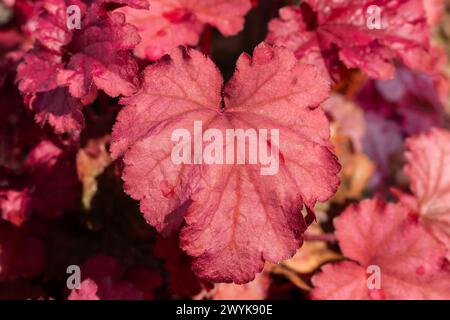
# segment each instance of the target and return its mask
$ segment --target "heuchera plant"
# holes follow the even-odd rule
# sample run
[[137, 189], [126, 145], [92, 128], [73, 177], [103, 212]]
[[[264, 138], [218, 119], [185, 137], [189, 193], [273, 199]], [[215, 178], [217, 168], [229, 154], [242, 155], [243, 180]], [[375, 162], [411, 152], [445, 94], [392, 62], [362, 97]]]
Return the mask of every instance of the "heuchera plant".
[[134, 300], [173, 299], [450, 299], [450, 88], [448, 75], [449, 29], [444, 27], [448, 9], [443, 1], [413, 0], [278, 0], [11, 0], [0, 2], [0, 299]]

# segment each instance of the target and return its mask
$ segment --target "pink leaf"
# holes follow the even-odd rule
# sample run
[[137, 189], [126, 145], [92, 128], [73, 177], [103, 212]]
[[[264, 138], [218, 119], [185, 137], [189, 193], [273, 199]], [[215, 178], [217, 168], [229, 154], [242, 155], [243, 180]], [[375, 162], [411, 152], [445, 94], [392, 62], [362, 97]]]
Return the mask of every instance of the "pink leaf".
[[61, 60], [61, 56], [46, 50], [32, 50], [25, 54], [22, 62], [17, 69], [17, 80], [19, 89], [22, 93], [27, 94], [50, 91], [56, 89], [60, 84], [58, 78], [59, 71], [63, 69], [64, 65]]
[[[356, 262], [344, 262], [324, 266], [321, 273], [314, 276], [312, 280], [315, 287], [312, 293], [313, 297], [319, 299], [450, 299], [450, 271], [445, 263], [445, 249], [428, 234], [408, 208], [400, 204], [387, 204], [381, 200], [365, 200], [358, 205], [348, 207], [342, 215], [335, 219], [336, 236], [344, 256]], [[379, 268], [379, 287], [369, 278], [373, 275], [377, 275], [370, 269], [371, 265]]]
[[367, 134], [367, 128], [368, 124], [366, 122], [364, 111], [357, 105], [348, 100], [344, 96], [334, 93], [321, 105], [325, 112], [331, 116], [332, 120], [339, 125], [339, 130], [346, 136], [350, 138], [357, 152], [363, 152], [363, 139]]
[[413, 203], [415, 203], [412, 209], [421, 215], [422, 220], [426, 227], [430, 229], [432, 233], [445, 243], [450, 250], [450, 132], [442, 129], [433, 129], [429, 133], [420, 135], [416, 137], [408, 139], [406, 143], [407, 151], [406, 156], [408, 163], [405, 169], [406, 173], [410, 177], [411, 188], [414, 195]]
[[60, 86], [66, 85], [68, 79], [64, 79], [64, 65], [61, 60], [61, 56], [57, 54], [44, 50], [39, 49], [28, 52], [19, 66], [17, 72], [17, 80], [20, 90], [27, 98], [28, 105], [35, 114], [36, 122], [43, 125], [48, 122], [54, 129], [57, 133], [74, 132], [79, 132], [84, 124], [84, 118], [81, 111], [82, 107], [81, 101], [71, 96], [66, 88]]
[[[171, 56], [146, 68], [142, 89], [134, 96], [121, 100], [127, 106], [121, 111], [113, 131], [112, 153], [115, 158], [125, 153], [123, 178], [126, 192], [138, 201], [147, 221], [161, 232], [167, 234], [181, 226], [184, 220], [186, 225], [181, 232], [181, 247], [194, 258], [193, 271], [207, 281], [244, 283], [253, 279], [266, 260], [276, 262], [293, 255], [302, 242], [301, 236], [310, 220], [305, 221], [300, 212], [304, 205], [313, 210], [316, 201], [325, 201], [334, 194], [339, 183], [337, 176], [340, 167], [330, 147], [328, 120], [317, 106], [328, 96], [329, 84], [313, 67], [298, 62], [287, 49], [275, 48], [262, 44], [255, 49], [253, 59], [244, 54], [238, 59], [236, 75], [225, 85], [223, 101], [221, 96], [223, 81], [219, 72], [210, 59], [195, 51], [174, 50]], [[177, 165], [171, 160], [171, 152], [176, 144], [171, 139], [172, 131], [183, 128], [199, 139], [193, 128], [196, 121], [202, 121], [204, 130], [215, 127], [224, 136], [226, 129], [278, 129], [280, 134], [279, 143], [265, 139], [263, 143], [279, 150], [279, 171], [273, 175], [261, 175], [262, 165], [185, 164]], [[244, 163], [250, 163], [246, 153]], [[226, 155], [225, 144], [221, 148]], [[236, 150], [232, 150], [236, 159]]]
[[[37, 41], [48, 49], [56, 52], [60, 52], [63, 46], [67, 45], [72, 40], [72, 35], [70, 31], [67, 27], [67, 12], [65, 0], [47, 0], [45, 1], [36, 1], [33, 5], [33, 15], [27, 22], [24, 28], [26, 32], [32, 36]], [[81, 5], [78, 1], [76, 4]]]
[[172, 49], [180, 45], [193, 46], [197, 44], [205, 25], [209, 24], [216, 27], [226, 36], [230, 36], [239, 32], [243, 27], [244, 21], [244, 17], [251, 7], [250, 0], [231, 0], [227, 1], [215, 0], [199, 0], [189, 1], [177, 0], [173, 1], [163, 0], [150, 1], [150, 6], [149, 10], [138, 10], [130, 8], [122, 8], [118, 10], [126, 15], [127, 22], [136, 26], [143, 41], [136, 48], [134, 52], [139, 58], [146, 58], [150, 60], [157, 60]]
[[[392, 78], [394, 70], [393, 59], [398, 58], [402, 59], [406, 65], [419, 70], [427, 71], [429, 67], [428, 59], [429, 39], [428, 25], [422, 4], [422, 0], [398, 0], [386, 1], [364, 0], [347, 0], [331, 3], [327, 0], [306, 0], [298, 7], [293, 6], [282, 8], [280, 12], [280, 17], [271, 21], [269, 27], [268, 42], [288, 47], [295, 52], [297, 57], [321, 67], [324, 72], [328, 73], [333, 80], [338, 81], [344, 65], [348, 68], [360, 68], [371, 77], [379, 79], [385, 79]], [[368, 9], [372, 5], [377, 5], [381, 11], [381, 20], [380, 29], [369, 29], [368, 25], [371, 15]]]

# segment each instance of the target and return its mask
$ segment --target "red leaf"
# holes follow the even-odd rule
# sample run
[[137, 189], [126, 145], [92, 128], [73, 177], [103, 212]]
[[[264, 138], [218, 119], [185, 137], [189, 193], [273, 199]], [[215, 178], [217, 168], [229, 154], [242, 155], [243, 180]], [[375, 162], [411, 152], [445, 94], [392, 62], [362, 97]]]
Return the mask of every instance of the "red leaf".
[[124, 15], [117, 13], [112, 13], [105, 18], [86, 28], [81, 33], [76, 36], [71, 44], [71, 48], [77, 53], [72, 57], [67, 67], [72, 72], [64, 76], [68, 77], [70, 92], [74, 97], [82, 98], [88, 95], [97, 89], [101, 89], [111, 96], [116, 97], [120, 95], [129, 96], [137, 90], [138, 82], [137, 78], [138, 68], [137, 64], [128, 51], [134, 48], [140, 41], [138, 36], [134, 27], [125, 23]]
[[81, 186], [77, 175], [75, 161], [75, 155], [70, 152], [66, 152], [48, 140], [42, 140], [29, 154], [26, 160], [25, 169], [29, 177], [28, 181], [33, 209], [42, 217], [51, 218], [59, 216], [64, 210], [74, 208], [80, 200]]
[[[38, 0], [31, 6], [32, 10], [31, 17], [24, 26], [25, 32], [31, 36], [46, 48], [56, 52], [60, 52], [63, 46], [69, 44], [73, 36], [67, 26], [67, 8], [65, 0], [45, 0], [47, 1]], [[77, 5], [81, 4], [78, 0]]]
[[97, 293], [98, 289], [98, 287], [96, 283], [91, 279], [85, 279], [81, 284], [79, 289], [73, 289], [68, 298], [68, 300], [100, 300]]
[[79, 289], [72, 290], [68, 298], [70, 300], [132, 300], [153, 299], [153, 290], [161, 284], [161, 280], [158, 274], [146, 268], [136, 266], [128, 269], [127, 273], [116, 259], [108, 256], [100, 255], [89, 258], [81, 267], [81, 272], [83, 280]]
[[23, 60], [17, 69], [17, 79], [19, 90], [25, 94], [33, 94], [33, 93], [50, 91], [58, 88], [61, 84], [58, 80], [58, 72], [63, 69], [64, 65], [61, 60], [61, 56], [47, 50], [40, 50], [38, 49], [29, 51], [23, 58]]
[[209, 24], [217, 28], [226, 36], [230, 36], [235, 34], [242, 30], [244, 23], [244, 16], [250, 10], [251, 5], [249, 0], [231, 0], [227, 1], [211, 0], [201, 0], [187, 1], [177, 0], [173, 1], [163, 0], [155, 0], [150, 2], [151, 4], [149, 10], [139, 10], [128, 8], [123, 8], [118, 10], [126, 15], [127, 22], [136, 26], [143, 41], [136, 48], [134, 52], [139, 58], [146, 58], [150, 60], [157, 60], [174, 48], [180, 45], [193, 46], [197, 44], [205, 25]]
[[[211, 60], [194, 50], [186, 52], [177, 48], [169, 58], [146, 68], [142, 89], [135, 95], [121, 100], [127, 106], [121, 111], [113, 131], [112, 153], [116, 158], [125, 152], [123, 177], [126, 192], [141, 202], [141, 210], [148, 222], [161, 232], [167, 234], [180, 227], [185, 219], [186, 225], [181, 232], [181, 246], [194, 260], [193, 269], [196, 274], [209, 281], [245, 283], [253, 279], [256, 272], [261, 271], [265, 260], [276, 262], [293, 255], [302, 242], [301, 235], [308, 226], [300, 212], [304, 205], [312, 209], [317, 201], [325, 201], [334, 194], [339, 183], [337, 176], [340, 167], [330, 147], [328, 121], [318, 106], [328, 95], [329, 83], [311, 66], [298, 63], [289, 50], [262, 45], [255, 48], [253, 60], [244, 53], [238, 60], [236, 73], [223, 89], [224, 97], [222, 102], [222, 77]], [[265, 140], [271, 148], [279, 148], [280, 162], [278, 175], [261, 175], [262, 165], [205, 165], [177, 165], [171, 161], [171, 152], [176, 144], [170, 139], [174, 129], [186, 129], [192, 136], [194, 121], [203, 121], [204, 129], [215, 128], [222, 133], [227, 129], [279, 129], [280, 142]]]
[[[280, 17], [271, 21], [269, 25], [269, 32], [267, 39], [270, 43], [286, 46], [295, 52], [296, 56], [322, 68], [324, 72], [329, 73], [331, 78], [337, 81], [343, 65], [349, 68], [359, 68], [373, 78], [382, 79], [392, 78], [394, 70], [393, 58], [401, 58], [409, 67], [428, 72], [429, 66], [428, 60], [429, 34], [427, 22], [421, 0], [393, 0], [389, 1], [365, 0], [347, 0], [331, 3], [327, 0], [304, 0], [300, 7], [285, 7], [280, 10]], [[366, 10], [372, 5], [377, 5], [381, 10], [381, 29], [369, 29], [367, 25], [370, 15]]]
[[44, 266], [45, 248], [43, 242], [35, 236], [26, 234], [23, 230], [3, 221], [0, 221], [0, 281], [11, 280], [24, 277], [26, 278], [30, 278], [34, 277], [41, 272]]
[[[36, 114], [36, 121], [41, 124], [48, 122], [58, 134], [65, 133], [78, 134], [84, 125], [84, 120], [81, 110], [83, 105], [91, 104], [95, 99], [99, 89], [113, 97], [121, 95], [128, 96], [135, 92], [140, 84], [137, 77], [138, 67], [130, 51], [139, 43], [140, 39], [134, 27], [125, 23], [125, 16], [120, 13], [111, 13], [102, 7], [107, 3], [113, 2], [122, 5], [129, 2], [138, 7], [141, 1], [94, 1], [87, 7], [83, 4], [82, 11], [81, 30], [68, 30], [66, 24], [67, 17], [65, 0], [53, 0], [44, 4], [38, 2], [34, 19], [45, 21], [41, 27], [38, 23], [30, 22], [32, 26], [45, 29], [37, 33], [37, 42], [34, 48], [27, 53], [18, 68], [17, 81], [28, 105]], [[56, 20], [65, 22], [60, 26], [48, 25], [49, 21]], [[65, 30], [67, 36], [60, 35], [60, 30]]]
[[[364, 200], [358, 206], [350, 206], [334, 222], [338, 241], [344, 256], [356, 262], [343, 262], [324, 266], [321, 273], [314, 276], [312, 280], [315, 287], [312, 292], [312, 296], [317, 299], [450, 299], [450, 271], [445, 263], [445, 249], [428, 234], [411, 214], [408, 208], [400, 204], [386, 204], [383, 200]], [[369, 287], [367, 283], [368, 278], [373, 274], [367, 267], [376, 266], [380, 268], [380, 287]]]
[[36, 96], [29, 101], [30, 109], [35, 112], [35, 118], [36, 122], [43, 125], [48, 122], [58, 134], [69, 133], [76, 135], [84, 126], [84, 117], [82, 113], [82, 104], [79, 99], [74, 98], [69, 94], [67, 89], [63, 87], [58, 87], [60, 88], [46, 92], [36, 94]]

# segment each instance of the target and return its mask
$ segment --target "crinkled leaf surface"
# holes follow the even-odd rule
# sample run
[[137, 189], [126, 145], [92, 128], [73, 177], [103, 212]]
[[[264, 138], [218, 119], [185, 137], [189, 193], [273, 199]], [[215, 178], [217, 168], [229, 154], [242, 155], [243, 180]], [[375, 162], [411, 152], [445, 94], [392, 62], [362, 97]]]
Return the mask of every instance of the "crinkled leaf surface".
[[230, 0], [226, 1], [218, 0], [155, 0], [150, 2], [150, 8], [147, 10], [139, 10], [127, 7], [118, 10], [126, 15], [127, 22], [137, 27], [142, 40], [134, 51], [136, 55], [141, 58], [146, 58], [150, 60], [157, 60], [172, 49], [180, 45], [192, 46], [197, 44], [205, 25], [209, 24], [219, 29], [222, 34], [226, 36], [230, 36], [236, 34], [243, 28], [244, 22], [244, 17], [251, 7], [250, 0]]
[[[143, 8], [141, 1], [92, 1], [87, 4], [75, 2], [82, 5], [81, 29], [68, 30], [66, 23], [66, 11], [69, 4], [62, 0], [53, 0], [49, 2], [36, 4], [36, 11], [29, 25], [38, 29], [34, 48], [27, 53], [18, 67], [17, 80], [27, 104], [36, 114], [36, 121], [40, 124], [49, 123], [58, 134], [65, 133], [77, 134], [84, 126], [84, 118], [82, 114], [82, 106], [92, 103], [96, 98], [98, 90], [102, 90], [111, 97], [126, 96], [133, 94], [139, 86], [137, 64], [132, 55], [131, 51], [140, 41], [136, 28], [126, 23], [124, 15], [118, 12], [110, 12], [104, 8], [107, 3], [114, 3], [120, 6], [128, 3], [135, 7]], [[61, 21], [58, 25], [49, 22], [54, 20]]]
[[[280, 18], [272, 20], [269, 26], [268, 42], [288, 47], [295, 52], [298, 58], [303, 58], [311, 63], [321, 67], [324, 73], [328, 73], [333, 80], [338, 80], [344, 64], [347, 68], [359, 68], [373, 78], [384, 79], [392, 78], [394, 70], [393, 59], [400, 58], [409, 66], [416, 69], [427, 71], [430, 67], [428, 62], [429, 38], [428, 24], [421, 0], [348, 0], [340, 1], [318, 0], [306, 0], [299, 6], [285, 7], [280, 10]], [[380, 29], [369, 29], [368, 24], [371, 20], [372, 12], [367, 9], [374, 4], [380, 8], [381, 18]]]
[[[185, 224], [181, 232], [181, 247], [194, 258], [193, 269], [200, 277], [210, 281], [244, 283], [253, 279], [256, 272], [261, 271], [265, 260], [277, 262], [294, 254], [302, 242], [302, 235], [308, 225], [300, 212], [304, 204], [312, 210], [317, 201], [325, 201], [333, 195], [339, 183], [337, 176], [340, 167], [330, 147], [328, 122], [322, 110], [316, 107], [327, 97], [329, 86], [327, 81], [314, 67], [297, 62], [291, 51], [262, 44], [255, 49], [253, 59], [244, 53], [238, 60], [236, 73], [224, 88], [221, 75], [211, 60], [195, 50], [187, 51], [176, 49], [168, 58], [148, 67], [145, 71], [143, 87], [136, 95], [121, 100], [125, 105], [113, 130], [112, 153], [115, 158], [123, 154], [125, 166], [123, 177], [126, 192], [139, 201], [146, 220], [161, 232], [167, 234]], [[202, 121], [204, 131], [210, 128], [224, 133], [228, 129], [279, 129], [279, 145], [266, 139], [269, 149], [278, 148], [280, 161], [278, 173], [274, 175], [261, 175], [261, 165], [223, 164], [188, 164], [176, 165], [171, 159], [171, 153], [176, 143], [171, 140], [172, 132], [177, 129], [186, 129], [193, 137], [190, 144], [202, 137], [193, 133], [194, 121]], [[233, 149], [235, 159], [238, 150]], [[226, 143], [222, 154], [226, 154]], [[203, 149], [209, 144], [204, 141]], [[247, 154], [245, 163], [249, 163]]]

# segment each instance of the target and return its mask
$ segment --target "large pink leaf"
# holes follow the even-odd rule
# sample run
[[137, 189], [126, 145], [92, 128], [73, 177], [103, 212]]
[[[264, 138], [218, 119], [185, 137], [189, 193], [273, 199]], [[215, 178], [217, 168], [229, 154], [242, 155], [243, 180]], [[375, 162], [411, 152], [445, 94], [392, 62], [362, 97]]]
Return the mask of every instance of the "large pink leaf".
[[68, 82], [60, 75], [65, 73], [61, 56], [43, 49], [29, 51], [24, 57], [22, 63], [18, 66], [17, 73], [17, 80], [20, 91], [26, 96], [26, 100], [31, 110], [35, 112], [35, 118], [37, 123], [42, 124], [48, 123], [54, 128], [57, 133], [80, 131], [84, 124], [84, 119], [81, 111], [82, 105], [80, 100], [71, 96], [66, 88], [62, 87]]
[[82, 112], [82, 104], [79, 99], [72, 97], [68, 92], [67, 88], [59, 87], [59, 88], [46, 92], [38, 93], [32, 98], [30, 100], [29, 104], [30, 108], [35, 114], [35, 119], [37, 123], [44, 124], [48, 122], [58, 134], [67, 133], [75, 134], [81, 130], [84, 126], [84, 118]]
[[193, 46], [197, 44], [205, 25], [209, 24], [219, 29], [223, 35], [230, 36], [236, 34], [243, 28], [245, 15], [251, 7], [250, 0], [195, 0], [191, 1], [181, 0], [155, 0], [150, 2], [150, 6], [149, 10], [138, 10], [127, 7], [118, 10], [126, 15], [127, 22], [136, 26], [143, 41], [138, 45], [134, 51], [136, 55], [141, 58], [146, 58], [150, 60], [157, 60], [172, 49], [180, 45]]
[[[383, 200], [365, 200], [358, 205], [351, 206], [334, 221], [338, 242], [344, 256], [356, 262], [343, 262], [324, 266], [321, 272], [313, 277], [312, 281], [315, 287], [311, 295], [317, 299], [450, 299], [450, 271], [445, 261], [445, 248], [429, 235], [406, 206], [399, 204], [386, 204]], [[380, 274], [380, 287], [371, 287], [367, 286], [367, 280], [373, 273], [371, 266], [379, 267]]]
[[366, 279], [367, 275], [365, 270], [359, 264], [349, 261], [344, 261], [336, 263], [330, 263], [323, 266], [320, 273], [316, 274], [312, 279], [313, 283], [315, 287], [310, 295], [314, 299], [326, 300], [369, 299], [371, 291], [367, 287], [367, 283]]
[[20, 173], [6, 172], [0, 172], [0, 214], [2, 218], [9, 221], [13, 224], [20, 226], [25, 221], [32, 216], [38, 216], [46, 218], [54, 218], [59, 216], [63, 211], [75, 209], [80, 199], [81, 186], [77, 175], [75, 163], [75, 156], [73, 152], [62, 147], [47, 139], [42, 139], [28, 154], [23, 164], [18, 169]]
[[[72, 33], [67, 27], [67, 8], [65, 0], [47, 0], [45, 1], [39, 0], [30, 5], [32, 15], [25, 25], [24, 27], [24, 31], [34, 38], [40, 44], [53, 51], [57, 52], [61, 51], [63, 46], [67, 45], [72, 40]], [[82, 4], [78, 1], [74, 1], [78, 5]]]
[[67, 300], [143, 300], [143, 293], [135, 288], [132, 283], [126, 282], [120, 282], [114, 283], [111, 278], [106, 278], [99, 284], [95, 281], [89, 278], [83, 280], [80, 286], [80, 288], [72, 290]]
[[32, 50], [25, 54], [21, 63], [17, 69], [17, 79], [19, 90], [25, 94], [33, 94], [33, 93], [50, 91], [56, 88], [62, 84], [59, 83], [58, 74], [60, 70], [64, 69], [61, 56], [47, 50]]
[[91, 279], [86, 279], [81, 282], [79, 289], [76, 289], [72, 290], [68, 298], [68, 300], [100, 300], [100, 297], [98, 295], [98, 285]]
[[[325, 201], [334, 194], [339, 182], [337, 176], [340, 167], [330, 147], [328, 122], [321, 109], [316, 107], [328, 96], [329, 83], [312, 66], [299, 63], [287, 49], [269, 47], [263, 43], [255, 49], [253, 60], [245, 53], [239, 58], [235, 75], [224, 87], [221, 75], [211, 60], [194, 50], [188, 51], [177, 49], [166, 59], [148, 67], [145, 71], [143, 88], [135, 95], [121, 100], [125, 105], [113, 130], [112, 154], [116, 158], [123, 153], [125, 166], [123, 177], [126, 192], [139, 201], [146, 220], [161, 232], [167, 234], [186, 223], [181, 232], [181, 246], [194, 259], [193, 268], [197, 275], [210, 281], [243, 283], [252, 280], [256, 272], [261, 271], [265, 260], [277, 262], [293, 254], [300, 245], [307, 223], [300, 213], [303, 205], [313, 210], [316, 201]], [[280, 166], [278, 173], [271, 175], [261, 175], [262, 165], [215, 164], [177, 165], [171, 159], [171, 153], [176, 143], [170, 139], [174, 129], [185, 129], [193, 135], [193, 140], [201, 138], [193, 129], [195, 121], [202, 121], [204, 130], [213, 128], [224, 134], [226, 129], [279, 129], [279, 144], [266, 138], [262, 143], [279, 150]], [[244, 163], [249, 163], [247, 151]], [[203, 149], [209, 144], [204, 141]], [[222, 149], [226, 155], [225, 144]]]
[[[327, 0], [306, 0], [298, 7], [294, 6], [282, 8], [280, 12], [280, 18], [275, 19], [270, 22], [267, 40], [272, 43], [285, 46], [294, 51], [298, 58], [303, 58], [321, 67], [323, 71], [329, 73], [333, 81], [338, 79], [344, 65], [348, 68], [360, 68], [370, 76], [374, 78], [383, 79], [391, 78], [394, 72], [393, 59], [400, 58], [409, 66], [413, 68], [426, 71], [429, 67], [428, 58], [429, 38], [427, 21], [421, 0], [347, 0], [331, 3]], [[377, 5], [381, 10], [381, 29], [369, 29], [367, 25], [370, 15], [366, 10], [372, 5]]]

